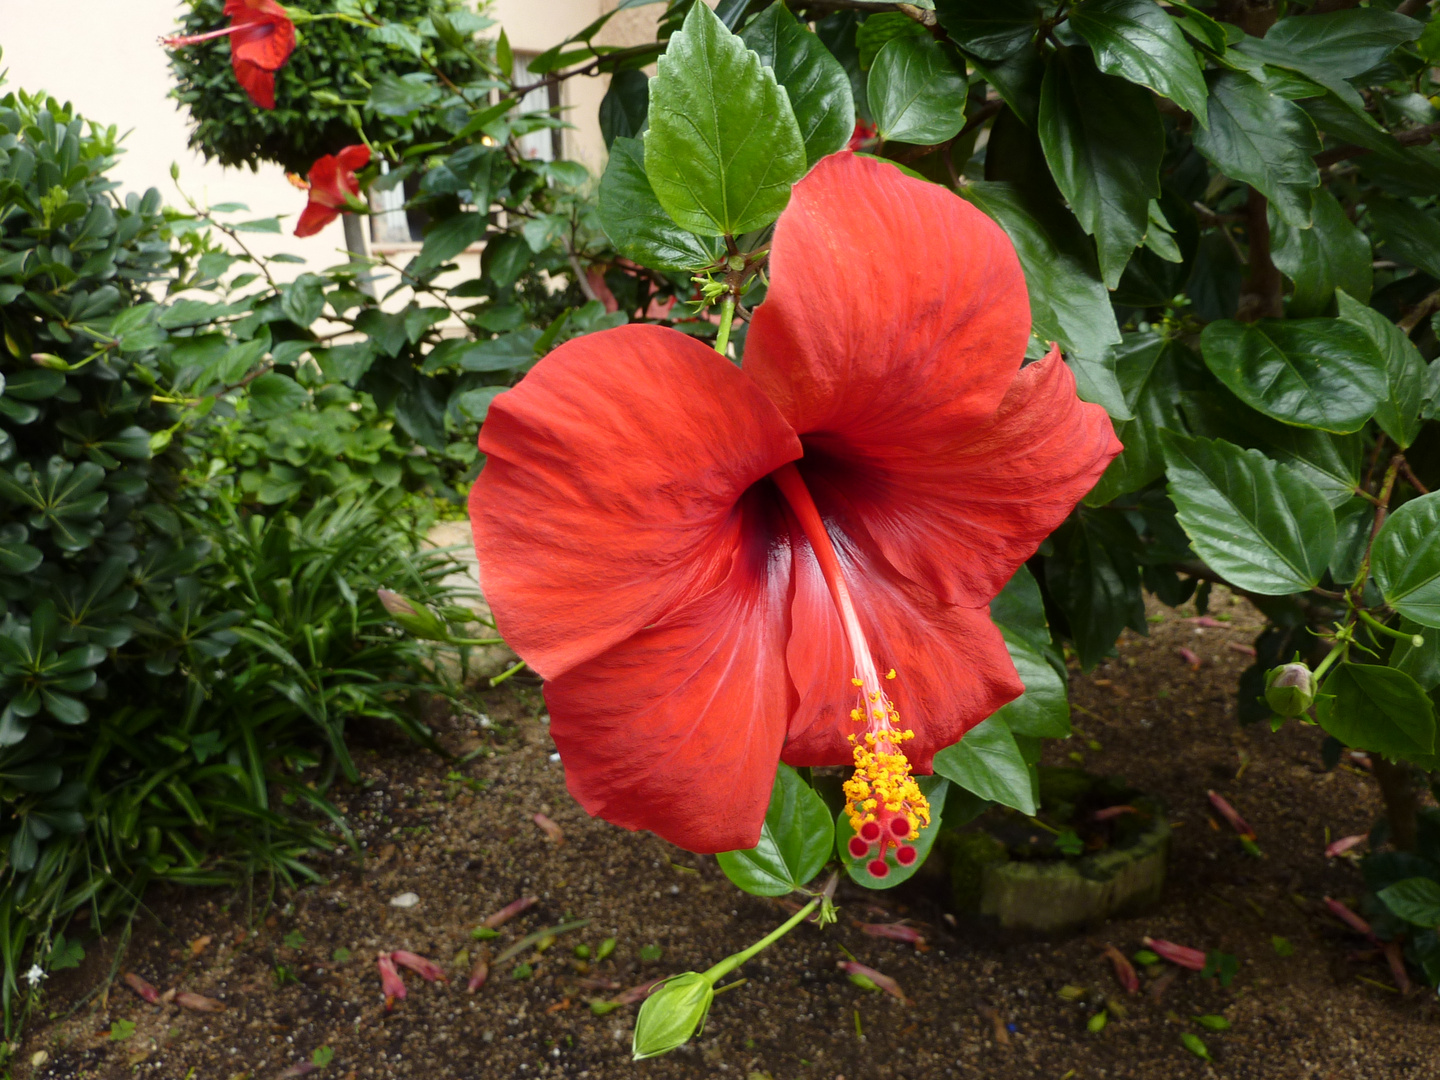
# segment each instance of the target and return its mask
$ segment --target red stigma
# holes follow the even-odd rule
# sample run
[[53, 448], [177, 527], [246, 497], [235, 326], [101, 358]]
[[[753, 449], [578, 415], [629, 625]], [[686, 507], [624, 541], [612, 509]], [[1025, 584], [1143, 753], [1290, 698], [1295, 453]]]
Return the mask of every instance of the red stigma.
[[904, 838], [909, 834], [910, 830], [908, 821], [903, 817], [896, 817], [891, 823], [891, 831], [894, 836], [898, 838]]
[[881, 828], [877, 822], [871, 821], [865, 823], [860, 830], [859, 836], [867, 845], [875, 842], [879, 840], [881, 833]]
[[867, 870], [874, 878], [883, 878], [889, 875], [890, 870], [888, 864], [882, 859], [878, 858], [871, 861], [867, 866]]
[[903, 867], [908, 867], [915, 863], [918, 856], [917, 850], [911, 846], [905, 845], [898, 848], [896, 852], [896, 861]]
[[857, 836], [851, 838], [848, 844], [849, 855], [856, 860], [863, 858], [869, 853], [870, 847], [864, 840]]

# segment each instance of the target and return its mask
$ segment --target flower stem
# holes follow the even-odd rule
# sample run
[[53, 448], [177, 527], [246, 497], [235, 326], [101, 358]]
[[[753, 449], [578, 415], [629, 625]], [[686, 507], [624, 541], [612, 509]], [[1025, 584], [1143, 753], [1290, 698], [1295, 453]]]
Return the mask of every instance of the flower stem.
[[821, 898], [814, 898], [783, 924], [757, 943], [742, 951], [731, 955], [718, 963], [703, 973], [713, 986], [727, 974], [781, 938], [811, 914], [821, 904]]
[[517, 663], [505, 671], [489, 680], [489, 685], [493, 688], [506, 681], [528, 665], [522, 660]]
[[730, 334], [736, 305], [734, 294], [727, 294], [721, 306], [721, 312], [720, 323], [715, 344], [715, 350], [722, 356], [727, 355]]
[[449, 637], [445, 643], [456, 646], [489, 646], [493, 645], [504, 644], [504, 639], [499, 637], [493, 638], [469, 638]]
[[1386, 625], [1381, 622], [1364, 609], [1360, 609], [1358, 613], [1360, 618], [1373, 630], [1410, 644], [1415, 647], [1423, 646], [1423, 638], [1419, 635], [1406, 633]]

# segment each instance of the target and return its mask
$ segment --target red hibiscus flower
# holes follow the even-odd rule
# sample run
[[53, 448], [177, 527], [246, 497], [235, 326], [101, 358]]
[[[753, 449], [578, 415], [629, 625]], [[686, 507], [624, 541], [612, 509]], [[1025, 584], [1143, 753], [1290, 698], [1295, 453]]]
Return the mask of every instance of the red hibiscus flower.
[[751, 320], [742, 370], [694, 339], [664, 328], [635, 324], [578, 338], [557, 349], [493, 404], [478, 443], [488, 460], [469, 497], [485, 592], [504, 636], [541, 676], [569, 789], [588, 812], [702, 853], [747, 848], [757, 843], [779, 759], [797, 766], [855, 764], [848, 808], [869, 853], [906, 864], [916, 857], [905, 841], [929, 816], [911, 771], [930, 772], [932, 756], [1023, 690], [987, 604], [1092, 485], [1120, 448], [1103, 409], [1080, 402], [1059, 351], [1021, 369], [1030, 323], [1026, 287], [1013, 247], [998, 226], [960, 198], [878, 161], [843, 152], [824, 160], [797, 186], [773, 236], [769, 296]]
[[307, 237], [319, 232], [338, 217], [342, 211], [363, 212], [366, 208], [359, 198], [360, 185], [356, 173], [370, 162], [371, 152], [366, 145], [352, 145], [343, 149], [336, 155], [326, 155], [315, 161], [308, 174], [308, 202], [298, 221], [295, 233], [296, 237]]
[[232, 64], [237, 80], [256, 104], [265, 109], [275, 108], [275, 73], [286, 63], [296, 44], [295, 27], [282, 6], [274, 0], [226, 0], [222, 12], [232, 19], [230, 27], [197, 35], [163, 38], [162, 43], [174, 49], [230, 35]]

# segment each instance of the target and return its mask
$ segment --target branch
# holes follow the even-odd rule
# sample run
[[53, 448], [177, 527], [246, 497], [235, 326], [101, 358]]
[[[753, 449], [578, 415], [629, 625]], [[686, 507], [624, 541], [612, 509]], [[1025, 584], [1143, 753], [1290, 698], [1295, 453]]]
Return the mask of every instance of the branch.
[[1411, 309], [1406, 314], [1397, 324], [1408, 336], [1425, 317], [1440, 307], [1440, 290], [1436, 290], [1427, 296]]
[[1250, 187], [1246, 211], [1249, 254], [1248, 265], [1249, 273], [1242, 289], [1237, 317], [1241, 321], [1251, 321], [1264, 317], [1283, 318], [1283, 280], [1271, 257], [1270, 236], [1267, 213], [1268, 202], [1263, 194]]
[[869, 2], [869, 0], [798, 0], [792, 5], [796, 10], [834, 12], [850, 10], [869, 13], [898, 12], [901, 8], [911, 6], [893, 2]]
[[[1317, 165], [1324, 167], [1346, 160], [1367, 155], [1375, 152], [1369, 148], [1348, 144], [1315, 155], [1314, 160]], [[1440, 134], [1440, 122], [1427, 125], [1392, 135], [1398, 143], [1402, 146], [1424, 145]]]
[[577, 76], [599, 74], [601, 66], [606, 63], [645, 55], [656, 51], [658, 42], [616, 50], [596, 58], [577, 68], [562, 72], [553, 72], [543, 77], [537, 82], [524, 86], [512, 86], [510, 93], [522, 98], [533, 91], [553, 85]]

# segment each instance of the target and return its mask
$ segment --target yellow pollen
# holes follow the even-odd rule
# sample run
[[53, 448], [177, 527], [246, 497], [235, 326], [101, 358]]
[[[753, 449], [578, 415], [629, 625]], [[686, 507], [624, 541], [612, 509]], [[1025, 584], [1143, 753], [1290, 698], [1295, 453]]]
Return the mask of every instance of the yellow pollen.
[[892, 668], [886, 675], [886, 679], [892, 680], [896, 678], [896, 670]]
[[851, 682], [854, 686], [858, 687], [862, 687], [863, 683], [861, 679], [857, 678], [852, 678]]
[[[908, 824], [911, 839], [931, 822], [930, 806], [911, 773], [911, 766], [901, 746], [915, 737], [913, 730], [900, 730], [898, 709], [878, 691], [864, 695], [877, 708], [852, 710], [851, 719], [860, 720], [869, 712], [871, 728], [858, 740], [853, 733], [847, 737], [853, 745], [854, 772], [843, 788], [846, 799], [846, 812], [853, 829], [858, 833], [866, 823], [876, 821], [879, 809], [903, 817]], [[892, 669], [885, 678], [893, 679], [896, 672]], [[858, 678], [851, 683], [863, 685]]]

